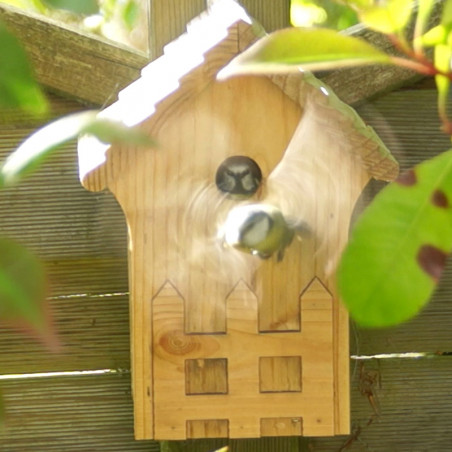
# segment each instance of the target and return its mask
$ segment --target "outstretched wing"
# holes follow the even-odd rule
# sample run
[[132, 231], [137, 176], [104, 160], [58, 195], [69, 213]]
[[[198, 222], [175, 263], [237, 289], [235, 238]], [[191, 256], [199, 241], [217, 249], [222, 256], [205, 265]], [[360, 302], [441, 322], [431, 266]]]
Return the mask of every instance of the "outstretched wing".
[[328, 159], [333, 154], [348, 146], [346, 134], [341, 131], [334, 119], [335, 114], [333, 110], [320, 101], [318, 95], [307, 96], [302, 118], [282, 158], [266, 180], [264, 202], [279, 207], [289, 225], [302, 232], [313, 232], [317, 238], [323, 237], [328, 227], [328, 221], [319, 221], [319, 218], [327, 213], [323, 211], [327, 205], [329, 210], [333, 204], [339, 208], [339, 199], [341, 195], [336, 185], [337, 184]]
[[226, 247], [221, 237], [221, 229], [230, 210], [242, 202], [230, 198], [221, 192], [214, 183], [202, 182], [191, 182], [189, 190], [192, 195], [189, 202], [184, 205], [182, 210], [184, 213], [179, 220], [179, 229], [177, 235], [177, 245], [178, 255], [182, 256], [190, 272], [201, 272], [210, 278], [226, 285], [234, 284], [241, 279], [249, 282], [257, 264], [256, 259], [230, 247]]

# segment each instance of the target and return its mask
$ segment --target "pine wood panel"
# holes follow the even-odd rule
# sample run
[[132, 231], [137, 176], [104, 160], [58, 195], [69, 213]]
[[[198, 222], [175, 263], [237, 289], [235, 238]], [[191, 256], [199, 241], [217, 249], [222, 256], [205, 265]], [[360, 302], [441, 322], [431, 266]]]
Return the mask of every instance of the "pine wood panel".
[[[207, 335], [184, 334], [184, 320], [183, 301], [173, 288], [165, 286], [153, 302], [154, 356], [153, 360], [154, 388], [154, 438], [185, 438], [186, 421], [211, 420], [220, 414], [228, 423], [228, 437], [287, 436], [289, 432], [314, 436], [334, 433], [333, 360], [333, 299], [318, 281], [314, 281], [301, 298], [301, 332], [283, 332], [258, 334], [257, 299], [244, 284], [240, 284], [227, 299], [227, 334]], [[213, 388], [206, 377], [196, 393], [187, 392], [186, 380], [192, 381], [193, 377], [187, 373], [193, 366], [186, 367], [187, 360], [195, 361], [201, 357], [223, 366], [205, 370], [206, 374], [224, 371], [227, 377], [228, 386]], [[292, 365], [289, 369], [269, 367], [268, 361], [274, 359], [280, 360], [288, 357], [297, 358], [302, 367]], [[293, 385], [287, 385], [288, 381], [298, 381], [298, 389]], [[289, 428], [280, 429], [281, 424], [288, 424]], [[280, 379], [281, 371], [285, 374], [282, 383]], [[275, 383], [273, 371], [277, 373]]]

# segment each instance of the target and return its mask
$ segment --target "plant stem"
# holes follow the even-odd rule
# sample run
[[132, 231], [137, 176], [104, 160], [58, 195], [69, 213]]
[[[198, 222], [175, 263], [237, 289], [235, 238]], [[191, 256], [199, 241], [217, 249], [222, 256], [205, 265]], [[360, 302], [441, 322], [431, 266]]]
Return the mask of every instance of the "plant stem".
[[[417, 72], [426, 75], [432, 76], [440, 74], [440, 73], [431, 63], [429, 64], [411, 59], [400, 57], [391, 56], [391, 60], [395, 65], [416, 71]], [[440, 75], [444, 75], [452, 80], [452, 74], [442, 74]]]

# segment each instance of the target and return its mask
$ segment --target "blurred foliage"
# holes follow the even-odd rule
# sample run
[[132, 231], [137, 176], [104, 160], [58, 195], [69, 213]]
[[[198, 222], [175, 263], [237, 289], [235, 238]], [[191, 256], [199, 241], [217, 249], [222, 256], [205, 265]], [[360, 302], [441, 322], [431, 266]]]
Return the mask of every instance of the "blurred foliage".
[[25, 10], [50, 17], [62, 23], [69, 24], [77, 27], [84, 31], [98, 34], [104, 37], [136, 48], [143, 51], [147, 51], [147, 32], [146, 7], [144, 2], [140, 0], [0, 0], [0, 3], [7, 4]]
[[291, 8], [290, 12], [292, 25], [299, 27], [319, 26], [339, 30], [345, 29], [359, 22], [357, 14], [350, 6], [338, 3], [332, 0], [291, 0]]
[[21, 108], [26, 111], [38, 115], [44, 113], [47, 108], [47, 102], [38, 84], [34, 78], [32, 68], [29, 62], [26, 54], [17, 38], [10, 33], [4, 25], [0, 21], [0, 41], [2, 45], [0, 55], [0, 108]]
[[[28, 332], [51, 348], [55, 348], [57, 341], [46, 299], [48, 284], [43, 266], [39, 259], [26, 248], [8, 239], [0, 237], [0, 322]], [[87, 111], [66, 116], [38, 129], [32, 134], [0, 164], [0, 188], [11, 187], [19, 183], [44, 163], [59, 146], [84, 134], [92, 135], [102, 142], [113, 143], [128, 143], [149, 148], [156, 145], [148, 136], [138, 129], [129, 128], [120, 123], [99, 117], [97, 111]], [[2, 44], [0, 55], [0, 108], [6, 111], [19, 109], [33, 114], [38, 118], [49, 110], [48, 103], [42, 90], [33, 75], [33, 71], [26, 54], [18, 39], [0, 21], [0, 40]], [[75, 9], [79, 12], [91, 12], [95, 2], [45, 1], [67, 8], [76, 3]], [[14, 0], [15, 5], [20, 3], [30, 5], [38, 9], [44, 6], [39, 1], [21, 2]]]

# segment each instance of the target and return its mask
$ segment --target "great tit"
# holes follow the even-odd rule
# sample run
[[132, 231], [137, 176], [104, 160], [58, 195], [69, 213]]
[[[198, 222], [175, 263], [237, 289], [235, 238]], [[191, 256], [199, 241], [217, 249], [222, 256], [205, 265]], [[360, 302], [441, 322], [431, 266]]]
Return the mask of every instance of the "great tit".
[[298, 228], [296, 225], [291, 226], [279, 209], [271, 205], [260, 203], [238, 205], [230, 210], [222, 227], [219, 232], [219, 235], [225, 245], [230, 246], [234, 248], [257, 256], [263, 259], [267, 259], [276, 253], [277, 260], [282, 261], [286, 247], [290, 245]]

